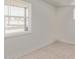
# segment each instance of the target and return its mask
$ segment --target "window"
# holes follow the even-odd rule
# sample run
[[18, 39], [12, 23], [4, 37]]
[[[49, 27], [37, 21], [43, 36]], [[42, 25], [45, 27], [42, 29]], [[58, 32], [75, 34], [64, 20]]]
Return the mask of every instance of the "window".
[[21, 32], [31, 32], [31, 14], [30, 16], [31, 11], [29, 11], [29, 7], [22, 7], [18, 6], [20, 7], [17, 6], [5, 5], [5, 12], [4, 16], [5, 18], [4, 17], [5, 21], [5, 34], [9, 34]]

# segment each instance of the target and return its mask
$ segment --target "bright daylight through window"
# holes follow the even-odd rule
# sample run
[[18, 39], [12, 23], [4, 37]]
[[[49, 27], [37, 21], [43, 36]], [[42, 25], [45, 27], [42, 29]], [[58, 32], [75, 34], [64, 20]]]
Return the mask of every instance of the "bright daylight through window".
[[[17, 0], [6, 0], [5, 3], [5, 7], [4, 5], [5, 9], [5, 13], [4, 16], [5, 18], [4, 17], [5, 21], [5, 34], [9, 34], [21, 32], [31, 32], [31, 4], [25, 1]], [[15, 4], [15, 2], [16, 2], [16, 3]]]

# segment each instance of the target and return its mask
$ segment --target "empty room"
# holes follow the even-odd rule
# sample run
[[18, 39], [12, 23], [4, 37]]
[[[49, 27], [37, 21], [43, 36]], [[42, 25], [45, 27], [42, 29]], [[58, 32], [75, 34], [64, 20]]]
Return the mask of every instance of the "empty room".
[[5, 53], [5, 59], [75, 59], [75, 18], [74, 16], [75, 4], [74, 0], [4, 0], [4, 12], [5, 34], [4, 46], [5, 50], [4, 49]]

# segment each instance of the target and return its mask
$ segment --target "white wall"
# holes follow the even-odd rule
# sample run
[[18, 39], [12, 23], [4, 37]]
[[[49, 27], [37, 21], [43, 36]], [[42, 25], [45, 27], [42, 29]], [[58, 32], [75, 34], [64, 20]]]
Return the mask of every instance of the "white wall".
[[32, 32], [33, 33], [24, 35], [11, 38], [5, 38], [5, 58], [7, 59], [8, 55], [9, 57], [13, 57], [15, 58], [21, 56], [30, 52], [31, 52], [31, 51], [36, 49], [47, 45], [53, 42], [58, 39], [59, 40], [71, 43], [75, 42], [74, 41], [74, 20], [72, 16], [73, 14], [72, 15], [73, 10], [72, 12], [73, 7], [66, 7], [56, 8], [45, 3], [39, 0], [40, 1], [36, 0], [32, 0], [31, 3], [32, 1]]
[[54, 41], [56, 36], [55, 37], [56, 29], [56, 25], [55, 27], [56, 23], [55, 25], [56, 19], [55, 18], [56, 14], [55, 11], [56, 13], [56, 8], [45, 3], [39, 0], [40, 1], [36, 0], [32, 0], [32, 33], [30, 34], [28, 34], [16, 37], [10, 38], [5, 38], [5, 59], [9, 58], [7, 57], [12, 57], [16, 58], [16, 56], [20, 56], [24, 54], [26, 54], [30, 52], [31, 52], [31, 51], [44, 46], [53, 42]]
[[73, 13], [74, 9], [74, 6], [66, 6], [64, 7], [59, 7], [57, 10], [57, 17], [58, 23], [57, 27], [58, 25], [58, 30], [59, 34], [58, 34], [60, 39], [59, 40], [70, 43], [75, 43], [75, 25], [74, 12]]

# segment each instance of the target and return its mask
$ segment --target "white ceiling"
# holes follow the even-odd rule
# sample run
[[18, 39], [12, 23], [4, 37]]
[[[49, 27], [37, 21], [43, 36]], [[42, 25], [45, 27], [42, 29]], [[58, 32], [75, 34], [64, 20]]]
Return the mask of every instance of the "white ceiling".
[[70, 6], [75, 5], [74, 0], [42, 0], [52, 5], [59, 6]]
[[[47, 3], [58, 7], [61, 6], [74, 6], [75, 4], [75, 0], [41, 0]], [[22, 0], [25, 1], [30, 1], [28, 0]]]

